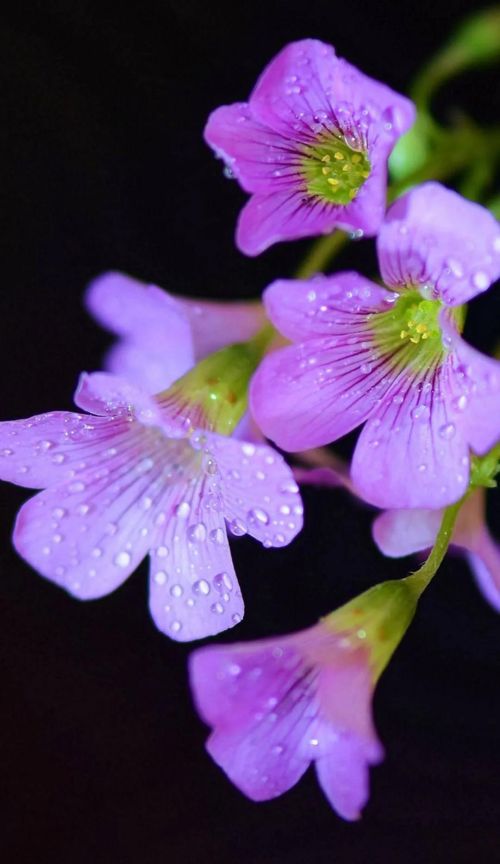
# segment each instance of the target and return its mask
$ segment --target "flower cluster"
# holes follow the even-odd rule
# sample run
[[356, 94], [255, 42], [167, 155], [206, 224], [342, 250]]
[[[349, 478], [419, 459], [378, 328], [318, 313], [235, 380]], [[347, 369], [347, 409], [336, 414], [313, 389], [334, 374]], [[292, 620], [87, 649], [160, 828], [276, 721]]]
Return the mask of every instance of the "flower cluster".
[[[465, 550], [481, 590], [500, 612], [500, 551], [485, 525], [485, 489], [494, 486], [500, 458], [500, 362], [477, 351], [462, 338], [467, 303], [500, 277], [500, 226], [490, 211], [432, 180], [409, 189], [386, 210], [388, 156], [416, 117], [412, 102], [338, 58], [333, 48], [314, 39], [287, 45], [262, 73], [248, 101], [218, 108], [208, 119], [204, 137], [250, 197], [238, 221], [237, 244], [248, 255], [257, 255], [273, 243], [343, 229], [376, 237], [380, 283], [353, 271], [274, 281], [264, 292], [263, 302], [225, 303], [181, 299], [120, 273], [105, 273], [89, 287], [85, 303], [94, 317], [117, 337], [100, 371], [81, 375], [74, 399], [79, 412], [56, 411], [0, 424], [0, 478], [39, 491], [20, 508], [12, 538], [17, 551], [39, 573], [83, 601], [113, 592], [149, 555], [149, 608], [156, 627], [176, 641], [191, 641], [220, 633], [242, 621], [244, 606], [227, 539], [249, 534], [267, 549], [290, 545], [303, 526], [303, 509], [297, 481], [345, 486], [365, 503], [384, 509], [374, 520], [373, 537], [379, 549], [390, 558], [431, 550], [420, 570], [404, 579], [378, 584], [300, 633], [260, 641], [199, 648], [190, 659], [191, 688], [198, 710], [212, 731], [206, 748], [241, 791], [256, 800], [270, 799], [291, 787], [314, 761], [320, 785], [334, 808], [346, 819], [357, 819], [368, 797], [368, 768], [383, 758], [370, 713], [373, 688], [411, 622], [420, 596], [436, 572], [450, 544]], [[349, 469], [341, 469], [333, 454], [318, 449], [363, 425]], [[310, 467], [293, 468], [266, 438]]]

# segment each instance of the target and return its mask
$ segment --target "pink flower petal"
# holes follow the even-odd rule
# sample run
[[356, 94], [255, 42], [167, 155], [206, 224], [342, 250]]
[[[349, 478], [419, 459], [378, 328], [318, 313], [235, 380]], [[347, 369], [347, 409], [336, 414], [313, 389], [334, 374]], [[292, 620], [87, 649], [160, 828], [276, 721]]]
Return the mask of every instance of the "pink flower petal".
[[484, 597], [497, 612], [500, 612], [500, 548], [499, 544], [494, 542], [488, 532], [484, 531], [476, 552], [469, 552], [467, 557], [478, 587]]
[[86, 296], [86, 307], [102, 325], [123, 338], [120, 349], [112, 348], [105, 367], [115, 373], [127, 377], [131, 382], [150, 392], [157, 392], [167, 387], [184, 374], [194, 363], [194, 350], [190, 323], [182, 302], [173, 298], [160, 288], [145, 284], [122, 273], [110, 272], [99, 277], [90, 284]]
[[372, 685], [369, 668], [363, 650], [350, 653], [340, 646], [338, 636], [322, 624], [300, 633], [253, 643], [204, 648], [190, 656], [190, 681], [197, 707], [203, 718], [214, 730], [207, 743], [208, 752], [241, 790], [254, 800], [266, 800], [281, 794], [297, 782], [311, 761], [317, 760], [320, 781], [333, 806], [346, 818], [356, 818], [367, 797], [366, 766], [382, 759], [382, 751], [373, 730], [370, 703]]
[[433, 545], [443, 517], [443, 511], [420, 508], [402, 509], [388, 510], [377, 516], [372, 525], [372, 532], [373, 538], [379, 549], [385, 556], [395, 558], [403, 557], [429, 548]]
[[347, 62], [336, 57], [333, 47], [317, 40], [307, 39], [287, 45], [268, 65], [259, 79], [250, 98], [250, 105], [254, 118], [279, 133], [297, 138], [335, 128], [349, 129], [345, 115], [366, 113], [363, 117], [366, 127], [370, 128], [370, 123], [380, 123], [379, 135], [384, 134], [391, 141], [409, 128], [414, 118], [414, 107], [407, 99], [397, 94], [388, 87], [366, 76]]
[[276, 280], [264, 292], [265, 307], [271, 321], [286, 338], [294, 341], [331, 336], [332, 340], [350, 340], [351, 351], [358, 353], [360, 338], [366, 338], [368, 316], [376, 312], [384, 312], [390, 309], [394, 301], [394, 294], [379, 286], [355, 272], [350, 271], [328, 276], [318, 276], [308, 280]]
[[389, 210], [380, 230], [377, 243], [381, 273], [385, 284], [395, 287], [420, 286], [426, 285], [434, 288], [434, 295], [448, 305], [460, 305], [485, 290], [500, 276], [500, 226], [489, 211], [437, 183], [432, 182], [418, 186], [396, 201]]
[[183, 305], [190, 322], [195, 349], [196, 359], [200, 359], [230, 344], [249, 340], [266, 324], [267, 320], [263, 304], [257, 301], [230, 301], [226, 302], [189, 299], [183, 299]]
[[474, 451], [482, 456], [500, 440], [500, 362], [484, 355], [465, 343], [444, 315], [441, 315], [441, 324], [445, 338], [453, 354], [455, 389], [455, 395], [451, 407], [453, 419], [462, 424], [466, 438]]
[[267, 126], [255, 121], [247, 103], [235, 103], [228, 106], [221, 106], [211, 114], [204, 132], [205, 140], [224, 161], [247, 192], [267, 191], [270, 180], [277, 181], [273, 185], [278, 188], [296, 180], [297, 151], [289, 137], [274, 132]]
[[[244, 605], [231, 557], [223, 514], [213, 507], [213, 491], [208, 491], [203, 474], [195, 486], [177, 494], [174, 510], [163, 514], [165, 518], [164, 527], [158, 527], [154, 547], [151, 551], [150, 584], [149, 602], [151, 614], [158, 628], [172, 638], [181, 641], [198, 639], [217, 634], [238, 624], [243, 619]], [[161, 513], [155, 520], [161, 523]]]
[[106, 372], [82, 373], [74, 396], [75, 405], [96, 415], [115, 417], [119, 414], [135, 414], [144, 425], [160, 425], [162, 420], [158, 405], [143, 390], [131, 384], [128, 380]]
[[367, 803], [369, 796], [369, 760], [362, 743], [356, 736], [338, 736], [337, 741], [332, 743], [330, 752], [324, 757], [316, 760], [316, 770], [319, 783], [332, 806], [342, 818], [350, 821], [359, 819], [363, 808]]
[[455, 394], [454, 388], [453, 357], [449, 355], [434, 373], [429, 372], [425, 378], [417, 377], [414, 381], [405, 373], [393, 383], [381, 406], [366, 423], [358, 440], [352, 462], [352, 479], [360, 495], [370, 503], [383, 508], [443, 507], [459, 499], [467, 489], [469, 476], [469, 455], [467, 443], [458, 417], [451, 421], [451, 404]]
[[[90, 463], [98, 464], [97, 452], [102, 453], [101, 467], [88, 467], [64, 485], [49, 488], [28, 501], [19, 512], [14, 533], [14, 544], [17, 550], [36, 570], [80, 599], [96, 598], [111, 592], [131, 574], [146, 555], [149, 547], [149, 515], [143, 501], [151, 495], [153, 459], [137, 449], [137, 434], [126, 427], [121, 435], [115, 434], [106, 454], [102, 449], [104, 443], [94, 438], [93, 449], [89, 448]], [[141, 457], [134, 460], [134, 451]]]
[[311, 198], [305, 198], [299, 187], [281, 189], [253, 195], [239, 214], [236, 236], [236, 242], [239, 249], [249, 256], [256, 256], [275, 243], [284, 240], [292, 240], [332, 230], [338, 223], [339, 215], [345, 211], [342, 207]]
[[303, 508], [297, 484], [294, 480], [292, 471], [281, 455], [267, 445], [260, 445], [215, 435], [210, 436], [209, 447], [217, 463], [221, 476], [224, 513], [232, 533], [239, 535], [247, 533], [267, 546], [284, 546], [291, 542], [301, 529], [303, 522]]
[[94, 442], [97, 434], [100, 446], [106, 446], [105, 442], [112, 433], [109, 419], [91, 417], [70, 412], [52, 412], [21, 420], [0, 422], [0, 478], [30, 488], [42, 488], [55, 484], [60, 484], [74, 476], [76, 471], [81, 469], [82, 461], [85, 466], [90, 455], [95, 463], [103, 461], [102, 449], [96, 453]]

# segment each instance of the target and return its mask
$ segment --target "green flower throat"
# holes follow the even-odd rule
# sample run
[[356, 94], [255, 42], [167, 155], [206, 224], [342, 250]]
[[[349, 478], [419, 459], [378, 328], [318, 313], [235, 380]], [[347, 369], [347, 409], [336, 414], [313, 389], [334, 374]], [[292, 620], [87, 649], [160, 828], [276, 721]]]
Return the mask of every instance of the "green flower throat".
[[370, 162], [364, 152], [355, 150], [348, 146], [342, 137], [334, 135], [326, 135], [321, 137], [312, 145], [305, 145], [303, 149], [303, 156], [300, 170], [305, 181], [308, 194], [335, 204], [345, 205], [351, 202], [356, 196], [359, 190], [369, 176], [371, 168]]

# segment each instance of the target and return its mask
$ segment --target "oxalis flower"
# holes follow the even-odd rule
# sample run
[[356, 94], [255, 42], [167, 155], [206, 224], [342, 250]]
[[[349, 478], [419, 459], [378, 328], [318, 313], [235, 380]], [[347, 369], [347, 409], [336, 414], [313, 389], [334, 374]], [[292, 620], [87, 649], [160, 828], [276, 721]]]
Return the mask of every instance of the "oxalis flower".
[[415, 611], [418, 595], [417, 586], [410, 577], [404, 580], [381, 583], [321, 620], [317, 625], [296, 634], [253, 642], [202, 648], [190, 657], [190, 679], [195, 702], [202, 717], [213, 730], [207, 742], [208, 752], [240, 790], [256, 801], [271, 799], [283, 793], [297, 782], [310, 764], [314, 762], [321, 787], [337, 812], [346, 819], [357, 819], [368, 798], [368, 767], [382, 760], [383, 752], [374, 730], [371, 712], [371, 700], [375, 683], [406, 630]]
[[412, 103], [386, 86], [368, 77], [336, 55], [333, 47], [317, 40], [307, 39], [288, 45], [274, 58], [261, 75], [248, 101], [218, 108], [210, 115], [205, 131], [205, 140], [225, 162], [230, 172], [252, 196], [240, 215], [236, 238], [237, 246], [248, 255], [258, 254], [277, 241], [326, 233], [338, 227], [374, 235], [382, 220], [385, 208], [387, 159], [397, 140], [412, 124], [415, 114]]
[[285, 450], [302, 450], [329, 443], [366, 421], [353, 455], [352, 476], [356, 490], [365, 500], [379, 507], [442, 507], [462, 497], [469, 483], [470, 450], [482, 455], [500, 438], [500, 364], [468, 346], [460, 336], [463, 319], [462, 303], [488, 288], [500, 273], [500, 229], [489, 212], [437, 184], [431, 182], [409, 192], [390, 208], [376, 242], [384, 288], [351, 271], [304, 281], [277, 281], [265, 291], [265, 304], [270, 318], [283, 335], [295, 343], [265, 357], [254, 378], [250, 396], [255, 417], [265, 434]]
[[246, 381], [256, 362], [249, 343], [232, 346], [205, 359], [172, 387], [155, 397], [108, 372], [82, 376], [74, 399], [78, 407], [91, 413], [56, 412], [0, 424], [0, 477], [23, 486], [45, 489], [21, 507], [14, 531], [15, 548], [36, 570], [80, 599], [98, 598], [112, 591], [131, 574], [148, 553], [150, 557], [150, 612], [159, 629], [181, 642], [211, 635], [238, 624], [243, 614], [243, 603], [231, 558], [225, 522], [235, 535], [250, 534], [268, 547], [288, 544], [302, 527], [302, 504], [291, 471], [280, 455], [268, 447], [227, 437], [246, 407]]

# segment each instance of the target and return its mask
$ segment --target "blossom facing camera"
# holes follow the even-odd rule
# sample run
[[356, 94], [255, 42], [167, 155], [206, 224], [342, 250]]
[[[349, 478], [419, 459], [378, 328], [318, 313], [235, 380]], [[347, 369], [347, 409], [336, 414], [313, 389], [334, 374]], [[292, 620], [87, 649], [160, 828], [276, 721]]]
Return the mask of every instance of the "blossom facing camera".
[[276, 242], [327, 233], [338, 227], [374, 235], [378, 229], [385, 211], [388, 157], [398, 139], [412, 124], [415, 114], [413, 103], [383, 84], [368, 77], [336, 55], [333, 47], [312, 38], [288, 45], [274, 58], [261, 75], [248, 101], [218, 108], [210, 115], [205, 131], [206, 140], [251, 198], [240, 214], [236, 238], [239, 249], [249, 255], [257, 255]]
[[500, 226], [488, 211], [433, 182], [408, 192], [391, 207], [378, 235], [378, 255], [385, 288], [373, 283], [353, 271], [301, 281], [277, 280], [265, 292], [265, 304], [270, 318], [281, 333], [294, 343], [265, 357], [253, 379], [251, 395], [253, 414], [265, 434], [285, 450], [299, 451], [329, 443], [365, 423], [353, 455], [352, 477], [357, 494], [380, 508], [441, 508], [461, 498], [469, 484], [470, 451], [483, 455], [500, 439], [500, 363], [468, 346], [460, 335], [464, 318], [462, 304], [488, 288], [500, 274]]
[[[243, 614], [243, 602], [234, 570], [227, 535], [226, 522], [234, 535], [250, 534], [266, 546], [283, 546], [290, 542], [302, 527], [302, 507], [292, 473], [280, 455], [267, 446], [237, 440], [207, 429], [194, 428], [185, 412], [191, 407], [197, 419], [203, 419], [203, 404], [190, 404], [189, 378], [176, 383], [176, 388], [154, 397], [108, 372], [82, 376], [74, 401], [86, 413], [54, 412], [23, 420], [0, 423], [0, 478], [25, 486], [44, 490], [21, 506], [14, 533], [14, 547], [38, 572], [79, 599], [93, 599], [108, 594], [122, 584], [148, 554], [150, 558], [149, 607], [157, 627], [172, 638], [183, 641], [210, 636], [238, 624]], [[225, 428], [229, 421], [228, 411], [238, 410], [238, 400], [232, 392], [231, 404], [218, 413]], [[216, 412], [220, 393], [210, 377], [210, 404]], [[192, 371], [198, 394], [206, 365]]]
[[368, 768], [383, 759], [383, 751], [373, 727], [371, 701], [375, 683], [406, 630], [414, 614], [418, 595], [410, 579], [381, 583], [320, 621], [317, 625], [296, 634], [253, 642], [202, 648], [192, 654], [190, 660], [190, 678], [194, 699], [201, 716], [213, 730], [207, 742], [207, 751], [240, 790], [256, 801], [274, 798], [291, 788], [314, 761], [320, 785], [334, 809], [345, 819], [356, 820], [368, 798]]

